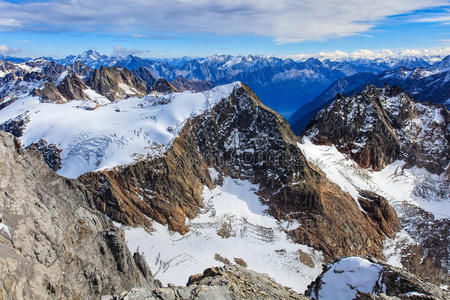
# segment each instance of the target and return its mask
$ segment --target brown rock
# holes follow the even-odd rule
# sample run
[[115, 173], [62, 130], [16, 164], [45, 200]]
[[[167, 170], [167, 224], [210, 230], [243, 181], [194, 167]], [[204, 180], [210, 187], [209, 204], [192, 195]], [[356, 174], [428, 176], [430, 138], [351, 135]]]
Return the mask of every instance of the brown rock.
[[[141, 97], [146, 94], [147, 87], [140, 79], [135, 76], [126, 68], [112, 67], [106, 67], [102, 66], [100, 69], [96, 69], [86, 82], [91, 88], [107, 98], [111, 101], [121, 98], [126, 98], [130, 96], [136, 96]], [[121, 84], [127, 85], [131, 91], [131, 93], [121, 88]]]
[[378, 225], [381, 231], [385, 233], [388, 237], [392, 238], [401, 228], [400, 220], [397, 217], [395, 210], [390, 206], [385, 198], [376, 194], [376, 193], [368, 191], [359, 191], [359, 196], [358, 201], [368, 216], [374, 223]]
[[174, 87], [179, 91], [186, 91], [201, 92], [206, 91], [211, 89], [216, 85], [211, 81], [207, 81], [189, 80], [185, 78], [182, 76], [177, 76], [176, 79], [171, 82]]

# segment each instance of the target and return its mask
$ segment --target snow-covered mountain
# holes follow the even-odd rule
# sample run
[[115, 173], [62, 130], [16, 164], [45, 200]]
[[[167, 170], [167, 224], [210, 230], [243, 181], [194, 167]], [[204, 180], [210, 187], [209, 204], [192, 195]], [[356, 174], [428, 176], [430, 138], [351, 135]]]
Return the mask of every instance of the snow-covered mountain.
[[[448, 282], [449, 185], [448, 180], [449, 113], [444, 106], [419, 103], [397, 88], [370, 86], [361, 93], [346, 98], [341, 96], [315, 117], [303, 139], [295, 135], [282, 116], [262, 103], [253, 90], [242, 82], [233, 82], [200, 92], [178, 91], [174, 84], [185, 87], [200, 84], [184, 77], [172, 82], [154, 75], [151, 69], [142, 66], [132, 71], [120, 66], [93, 68], [74, 61], [65, 66], [42, 59], [19, 64], [2, 63], [2, 80], [8, 78], [0, 109], [0, 129], [16, 135], [15, 150], [22, 154], [21, 145], [37, 153], [60, 175], [71, 178], [63, 182], [69, 185], [79, 185], [87, 202], [101, 214], [105, 214], [125, 230], [124, 239], [132, 250], [142, 251], [156, 278], [165, 283], [183, 284], [189, 276], [212, 266], [228, 265], [233, 262], [254, 271], [267, 273], [278, 282], [302, 294], [322, 271], [322, 265], [349, 256], [349, 265], [327, 265], [339, 271], [344, 269], [344, 284], [333, 288], [355, 294], [357, 290], [348, 291], [347, 284], [357, 284], [359, 275], [374, 269], [379, 273], [385, 269], [384, 264], [372, 262], [374, 258], [415, 274], [424, 280], [440, 285]], [[293, 77], [297, 82], [316, 77], [319, 81], [342, 71], [331, 70], [316, 58], [302, 61], [303, 70], [298, 75], [295, 61], [276, 58], [215, 56], [200, 60], [179, 62], [189, 73], [228, 76], [233, 69], [238, 77], [254, 76], [254, 80], [264, 81], [255, 61], [280, 82]], [[374, 292], [373, 275], [365, 284], [356, 286], [359, 292]], [[283, 77], [273, 69], [274, 64], [283, 67]], [[318, 295], [330, 286], [317, 285]], [[13, 222], [8, 236], [17, 236]], [[107, 250], [101, 249], [91, 256], [96, 258]], [[193, 283], [203, 277], [198, 275], [188, 280]], [[370, 262], [352, 256], [372, 257]], [[210, 71], [203, 63], [216, 66]], [[148, 270], [141, 258], [140, 268]], [[13, 215], [8, 211], [7, 220], [13, 220]], [[120, 242], [111, 246], [123, 247]], [[329, 278], [325, 271], [321, 278]], [[342, 85], [356, 84], [348, 81]]]
[[[149, 263], [163, 282], [175, 281], [179, 283], [193, 271], [198, 272], [209, 265], [220, 265], [225, 261], [242, 260], [250, 269], [270, 273], [276, 280], [301, 292], [320, 273], [322, 262], [349, 255], [367, 255], [382, 258], [385, 235], [393, 237], [399, 223], [393, 209], [383, 201], [370, 203], [366, 207], [384, 214], [382, 218], [367, 217], [357, 201], [330, 182], [324, 174], [308, 162], [298, 146], [299, 141], [282, 117], [264, 105], [248, 87], [240, 83], [233, 83], [199, 93], [186, 92], [165, 94], [151, 93], [141, 98], [135, 97], [100, 103], [87, 99], [59, 104], [42, 102], [42, 98], [31, 95], [22, 97], [0, 110], [0, 121], [4, 130], [13, 129], [23, 145], [35, 147], [44, 153], [47, 160], [62, 176], [78, 177], [90, 194], [97, 209], [119, 222], [131, 226], [141, 226], [151, 231], [128, 229], [125, 235], [130, 247], [143, 250]], [[209, 250], [197, 254], [197, 243]]]
[[144, 58], [132, 55], [122, 56], [109, 56], [103, 55], [94, 50], [88, 50], [79, 55], [71, 55], [61, 59], [49, 59], [59, 64], [69, 65], [79, 61], [92, 68], [119, 66], [125, 67], [131, 71], [144, 67], [151, 71], [156, 78], [161, 77], [171, 81], [180, 76], [190, 80], [211, 81], [217, 84], [226, 84], [236, 81], [240, 81], [250, 86], [259, 96], [265, 104], [279, 112], [286, 117], [291, 115], [298, 107], [320, 95], [328, 86], [338, 79], [353, 75], [360, 72], [378, 73], [400, 67], [414, 68], [419, 67], [427, 67], [431, 66], [431, 60], [426, 57], [403, 56], [368, 59], [364, 58], [330, 59], [304, 58], [297, 60], [273, 56], [253, 55], [242, 56], [220, 55], [215, 55], [204, 58], [193, 58], [185, 57], [177, 59], [162, 59]]
[[[445, 284], [448, 272], [448, 231], [450, 227], [450, 211], [448, 210], [450, 198], [449, 177], [450, 159], [449, 155], [450, 121], [448, 109], [441, 105], [419, 103], [397, 88], [379, 88], [370, 85], [362, 93], [347, 97], [340, 97], [329, 106], [321, 110], [307, 127], [300, 147], [307, 158], [324, 171], [330, 179], [356, 198], [367, 198], [367, 194], [361, 195], [361, 191], [368, 190], [385, 197], [395, 209], [402, 222], [403, 228], [392, 240], [386, 241], [384, 253], [388, 262], [397, 266], [406, 268], [425, 278]], [[415, 256], [422, 257], [418, 261]]]
[[289, 122], [297, 134], [301, 132], [316, 113], [326, 105], [330, 104], [339, 93], [348, 96], [361, 91], [369, 84], [373, 84], [378, 87], [386, 85], [401, 87], [404, 91], [410, 94], [417, 100], [439, 104], [444, 104], [448, 109], [450, 106], [450, 70], [449, 64], [450, 60], [450, 56], [448, 56], [426, 67], [415, 67], [411, 68], [403, 67], [404, 66], [386, 70], [378, 74], [363, 72], [339, 79], [333, 83], [318, 96], [313, 100], [303, 105], [289, 118]]

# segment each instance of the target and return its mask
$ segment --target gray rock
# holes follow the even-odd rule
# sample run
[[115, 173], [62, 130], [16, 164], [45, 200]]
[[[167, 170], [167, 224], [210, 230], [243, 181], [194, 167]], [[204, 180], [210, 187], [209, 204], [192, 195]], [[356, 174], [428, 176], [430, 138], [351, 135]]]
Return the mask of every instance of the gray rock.
[[10, 235], [0, 234], [0, 299], [97, 299], [103, 294], [112, 294], [138, 286], [149, 288], [157, 287], [147, 266], [143, 262], [139, 255], [132, 256], [125, 244], [123, 232], [102, 214], [93, 209], [88, 201], [89, 195], [77, 180], [70, 180], [60, 177], [50, 169], [44, 161], [41, 153], [35, 148], [24, 150], [16, 139], [8, 133], [0, 132], [0, 210], [4, 224], [9, 227]]

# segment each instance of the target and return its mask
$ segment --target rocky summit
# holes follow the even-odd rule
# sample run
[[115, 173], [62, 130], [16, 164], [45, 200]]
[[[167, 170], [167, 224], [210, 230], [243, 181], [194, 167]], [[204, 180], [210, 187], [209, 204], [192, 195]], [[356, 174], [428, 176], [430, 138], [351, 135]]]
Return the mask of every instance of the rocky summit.
[[450, 116], [448, 110], [441, 105], [418, 103], [410, 96], [397, 87], [391, 87], [377, 88], [370, 84], [363, 92], [347, 98], [341, 96], [326, 108], [320, 111], [308, 126], [304, 135], [309, 137], [317, 144], [336, 145], [339, 151], [347, 154], [365, 168], [371, 167], [375, 170], [380, 170], [397, 159], [405, 160], [408, 164], [425, 168], [431, 172], [439, 174], [446, 172], [450, 159], [450, 154], [447, 150], [449, 146], [450, 134], [448, 127]]

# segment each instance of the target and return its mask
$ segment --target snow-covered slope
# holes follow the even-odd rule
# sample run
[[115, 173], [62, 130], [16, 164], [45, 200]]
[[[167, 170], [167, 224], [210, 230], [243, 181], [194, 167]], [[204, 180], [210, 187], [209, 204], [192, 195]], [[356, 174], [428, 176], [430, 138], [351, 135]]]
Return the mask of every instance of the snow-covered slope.
[[327, 265], [323, 272], [308, 288], [306, 295], [313, 299], [322, 300], [374, 299], [448, 299], [449, 294], [446, 291], [421, 280], [413, 275], [400, 269], [392, 267], [378, 260], [368, 259], [357, 257], [347, 257]]
[[223, 98], [229, 96], [232, 91], [240, 83], [233, 83], [228, 85], [217, 87], [210, 91], [199, 93], [184, 92], [160, 96], [148, 95], [143, 98], [130, 98], [98, 107], [97, 103], [90, 101], [73, 101], [64, 104], [44, 103], [40, 102], [38, 98], [29, 96], [21, 99], [0, 110], [0, 124], [20, 116], [28, 116], [29, 120], [21, 138], [22, 142], [25, 146], [38, 142], [43, 139], [61, 149], [62, 167], [58, 172], [62, 175], [68, 177], [77, 177], [83, 173], [130, 163], [140, 156], [153, 155], [159, 153], [166, 148], [176, 135], [186, 119], [207, 109]]
[[[450, 214], [450, 192], [447, 175], [444, 173], [440, 175], [430, 173], [426, 169], [417, 167], [405, 168], [405, 162], [397, 160], [390, 164], [380, 171], [362, 168], [348, 156], [338, 151], [334, 145], [326, 146], [313, 144], [307, 137], [298, 145], [307, 159], [322, 169], [330, 180], [339, 185], [342, 190], [348, 192], [356, 201], [360, 196], [358, 191], [369, 190], [385, 197], [394, 208], [402, 222], [403, 228], [394, 238], [386, 240], [383, 253], [388, 263], [396, 267], [403, 267], [410, 268], [410, 261], [411, 249], [420, 248], [419, 255], [423, 257], [419, 264], [429, 260], [435, 261], [444, 271], [449, 269], [448, 260], [449, 246], [447, 242]], [[416, 268], [416, 272], [425, 274], [432, 271], [425, 264], [424, 271], [418, 271], [421, 267]]]
[[346, 155], [338, 151], [334, 145], [330, 146], [316, 145], [311, 142], [308, 138], [304, 138], [303, 142], [298, 145], [307, 159], [315, 164], [322, 169], [330, 180], [339, 185], [341, 189], [351, 194], [354, 199], [358, 198], [360, 190], [369, 190], [386, 197], [394, 208], [401, 206], [406, 202], [414, 206], [418, 206], [431, 213], [437, 218], [450, 218], [450, 191], [446, 185], [446, 174], [439, 175], [430, 173], [425, 169], [415, 167], [404, 169], [405, 163], [398, 160], [390, 164], [380, 171], [376, 171], [369, 169], [363, 169], [354, 161]]
[[[247, 264], [249, 269], [259, 272], [267, 273], [278, 282], [299, 292], [303, 292], [309, 283], [315, 279], [321, 272], [323, 259], [321, 253], [309, 247], [293, 243], [283, 230], [298, 227], [298, 223], [279, 222], [264, 211], [269, 208], [262, 204], [256, 194], [259, 187], [245, 180], [232, 179], [226, 176], [221, 184], [212, 189], [203, 187], [204, 207], [199, 215], [193, 219], [186, 221], [191, 231], [184, 236], [177, 233], [171, 233], [166, 226], [154, 223], [154, 232], [148, 234], [143, 228], [126, 229], [126, 241], [131, 251], [139, 250], [144, 253], [146, 260], [157, 279], [161, 280], [165, 284], [170, 283], [185, 285], [190, 274], [201, 273], [206, 267], [222, 265], [225, 258], [234, 264], [234, 258], [242, 258]], [[312, 258], [308, 265], [301, 262], [299, 250]], [[210, 169], [213, 175], [218, 174], [216, 170]]]

